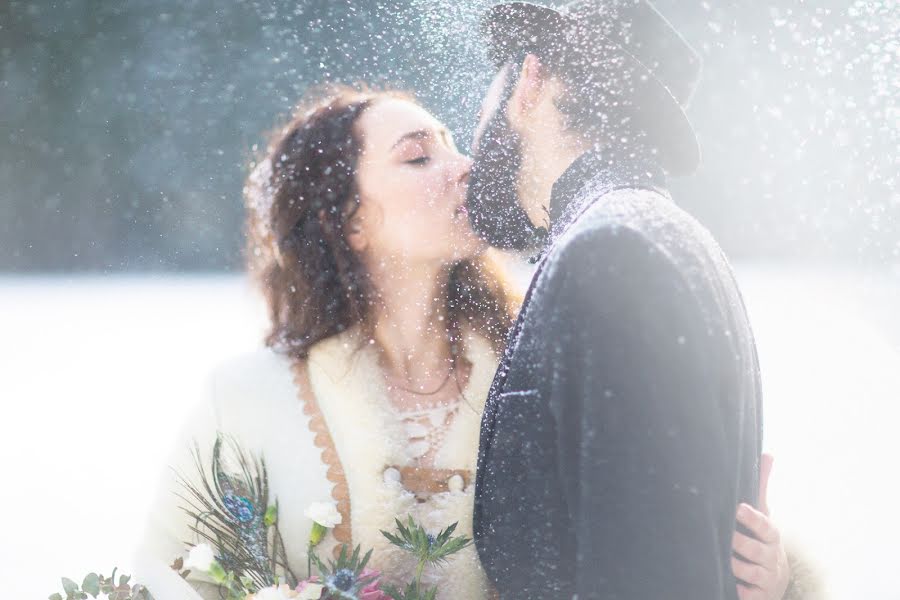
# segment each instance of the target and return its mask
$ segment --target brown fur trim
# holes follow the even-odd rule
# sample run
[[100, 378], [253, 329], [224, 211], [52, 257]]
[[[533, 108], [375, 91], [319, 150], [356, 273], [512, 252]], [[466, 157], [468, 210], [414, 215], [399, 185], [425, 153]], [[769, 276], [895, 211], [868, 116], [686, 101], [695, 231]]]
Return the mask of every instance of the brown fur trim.
[[787, 546], [787, 556], [791, 571], [790, 583], [782, 600], [827, 600], [824, 580], [821, 574], [814, 564], [795, 547]]

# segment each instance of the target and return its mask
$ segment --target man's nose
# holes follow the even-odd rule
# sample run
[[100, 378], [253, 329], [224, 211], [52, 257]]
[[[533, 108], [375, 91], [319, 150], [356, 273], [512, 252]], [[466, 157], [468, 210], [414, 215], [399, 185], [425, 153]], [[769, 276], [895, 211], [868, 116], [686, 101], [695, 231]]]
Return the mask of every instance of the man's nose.
[[471, 158], [463, 156], [461, 164], [461, 168], [457, 177], [456, 182], [458, 184], [468, 184], [471, 170], [473, 162]]

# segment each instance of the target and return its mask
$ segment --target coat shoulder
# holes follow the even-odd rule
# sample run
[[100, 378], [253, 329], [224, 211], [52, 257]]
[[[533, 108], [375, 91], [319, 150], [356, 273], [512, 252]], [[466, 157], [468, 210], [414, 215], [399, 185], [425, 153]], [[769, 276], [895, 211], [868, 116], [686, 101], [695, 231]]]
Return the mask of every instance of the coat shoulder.
[[304, 412], [306, 394], [311, 393], [307, 378], [303, 377], [305, 361], [298, 361], [269, 349], [260, 349], [225, 361], [214, 369], [209, 379], [208, 388], [209, 401], [217, 431], [231, 435], [249, 447], [267, 445], [274, 432], [284, 430], [284, 434], [296, 437], [296, 443], [312, 448], [314, 435], [308, 426], [309, 417]]
[[[644, 250], [661, 259], [656, 265], [667, 264], [687, 280], [691, 288], [716, 287], [726, 286], [730, 295], [738, 296], [731, 266], [723, 250], [708, 229], [661, 191], [645, 189], [620, 189], [609, 193], [594, 202], [563, 236], [570, 241], [585, 237], [599, 238], [612, 235], [631, 242], [632, 258], [645, 256]], [[603, 261], [602, 257], [594, 257], [595, 261]]]
[[[546, 258], [545, 268], [541, 272], [538, 283], [545, 287], [556, 288], [560, 280], [572, 278], [583, 283], [590, 289], [602, 284], [603, 288], [608, 288], [608, 283], [630, 272], [669, 274], [674, 266], [670, 253], [661, 241], [668, 237], [644, 224], [647, 210], [636, 205], [633, 198], [621, 192], [608, 193], [610, 202], [622, 203], [622, 207], [607, 206], [607, 196], [593, 205], [561, 235], [555, 241]], [[652, 203], [654, 199], [643, 199], [646, 204]], [[635, 219], [628, 216], [633, 212], [637, 213]], [[648, 191], [661, 199], [666, 197]], [[632, 190], [640, 195], [644, 190]]]
[[264, 348], [233, 357], [219, 364], [211, 373], [209, 383], [213, 404], [217, 413], [224, 415], [238, 414], [250, 408], [257, 410], [272, 409], [285, 399], [294, 400], [297, 395], [297, 379], [295, 374], [297, 363], [292, 359], [268, 348]]
[[689, 213], [676, 204], [668, 194], [657, 190], [637, 188], [624, 188], [607, 193], [593, 203], [576, 223], [576, 227], [584, 230], [610, 228], [629, 230], [659, 245], [665, 245], [676, 240], [682, 241], [689, 238], [716, 245], [709, 231]]

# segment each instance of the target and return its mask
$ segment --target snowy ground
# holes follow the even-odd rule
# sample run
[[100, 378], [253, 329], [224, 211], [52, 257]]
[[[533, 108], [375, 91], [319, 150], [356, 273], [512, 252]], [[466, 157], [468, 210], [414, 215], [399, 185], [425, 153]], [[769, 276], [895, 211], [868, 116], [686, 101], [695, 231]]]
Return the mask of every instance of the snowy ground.
[[[139, 533], [151, 486], [186, 407], [202, 392], [205, 373], [218, 361], [256, 346], [263, 323], [263, 309], [241, 278], [215, 276], [180, 278], [0, 278], [0, 399], [0, 449], [3, 477], [0, 573], [5, 598], [42, 598], [57, 590], [58, 575], [78, 577], [91, 570], [129, 567], [129, 553]], [[786, 532], [803, 540], [827, 570], [835, 599], [899, 600], [900, 588], [894, 580], [900, 535], [900, 436], [896, 435], [900, 407], [900, 277], [895, 273], [868, 274], [745, 265], [738, 269], [758, 337], [766, 391], [767, 447], [777, 455], [770, 502]]]

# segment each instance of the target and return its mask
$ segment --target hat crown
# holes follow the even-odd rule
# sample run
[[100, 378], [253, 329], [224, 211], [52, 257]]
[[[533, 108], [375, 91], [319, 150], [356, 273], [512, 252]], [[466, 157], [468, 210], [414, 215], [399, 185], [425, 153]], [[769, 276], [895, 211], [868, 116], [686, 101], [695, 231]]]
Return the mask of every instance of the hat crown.
[[700, 57], [669, 21], [647, 0], [576, 0], [562, 7], [560, 13], [570, 18], [573, 42], [587, 46], [585, 50], [590, 51], [600, 36], [641, 63], [649, 72], [663, 84], [684, 108], [688, 105], [698, 82], [702, 65]]
[[632, 111], [635, 121], [659, 151], [664, 166], [670, 174], [686, 174], [695, 170], [700, 160], [699, 143], [685, 111], [699, 80], [702, 60], [674, 27], [646, 0], [576, 0], [559, 9], [523, 1], [515, 1], [496, 5], [488, 11], [482, 21], [482, 29], [489, 41], [488, 54], [498, 68], [510, 61], [520, 59], [524, 53], [534, 53], [576, 72], [579, 78], [575, 85], [590, 97], [599, 93], [613, 106]]

